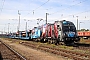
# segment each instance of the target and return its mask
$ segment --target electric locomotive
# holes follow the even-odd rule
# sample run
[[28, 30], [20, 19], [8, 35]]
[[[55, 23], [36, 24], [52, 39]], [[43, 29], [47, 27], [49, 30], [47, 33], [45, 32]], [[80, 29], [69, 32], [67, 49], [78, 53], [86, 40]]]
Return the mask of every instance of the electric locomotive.
[[41, 33], [42, 33], [40, 29], [40, 27], [34, 27], [31, 32], [30, 39], [31, 39], [35, 41], [40, 41]]
[[55, 35], [55, 36], [57, 40], [56, 42], [58, 43], [59, 42], [64, 42], [66, 44], [71, 44], [75, 42], [78, 42], [80, 39], [77, 34], [76, 28], [74, 24], [73, 23], [69, 21], [64, 20], [62, 21], [55, 21], [54, 25]]

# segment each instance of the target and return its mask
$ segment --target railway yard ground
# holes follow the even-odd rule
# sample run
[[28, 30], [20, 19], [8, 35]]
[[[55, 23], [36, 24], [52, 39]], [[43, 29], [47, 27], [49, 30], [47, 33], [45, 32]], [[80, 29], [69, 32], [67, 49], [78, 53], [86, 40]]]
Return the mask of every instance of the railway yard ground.
[[80, 43], [90, 44], [90, 39], [82, 39], [81, 38]]
[[[4, 42], [14, 49], [14, 50], [18, 52], [28, 60], [64, 60], [66, 59], [60, 56], [53, 55], [49, 53], [43, 52], [42, 51], [30, 48], [27, 47], [20, 44], [19, 45], [20, 39], [19, 41], [15, 41], [15, 40], [14, 38], [11, 42], [11, 39], [0, 39], [0, 40]], [[13, 59], [12, 58], [12, 60], [13, 60]]]
[[[43, 43], [37, 42], [39, 43], [35, 42], [22, 40], [16, 39], [1, 38], [0, 39], [1, 41], [8, 45], [23, 56], [25, 58], [27, 59], [25, 60], [90, 60], [90, 46], [86, 47], [82, 46], [75, 47], [71, 46], [58, 45], [58, 46], [51, 44]], [[12, 55], [10, 54], [9, 54], [10, 56]], [[13, 59], [11, 60], [16, 60], [14, 59]], [[1, 55], [2, 57], [2, 52]], [[1, 53], [1, 49], [0, 51]]]

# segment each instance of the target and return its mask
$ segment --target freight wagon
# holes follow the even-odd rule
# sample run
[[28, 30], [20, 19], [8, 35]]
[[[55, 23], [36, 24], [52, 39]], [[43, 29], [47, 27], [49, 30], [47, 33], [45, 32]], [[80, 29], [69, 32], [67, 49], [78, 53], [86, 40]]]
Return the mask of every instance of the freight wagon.
[[81, 38], [87, 39], [90, 38], [90, 31], [78, 31], [78, 36]]
[[25, 39], [29, 40], [30, 38], [31, 30], [27, 31], [28, 30], [24, 31], [20, 31], [19, 34], [19, 38], [21, 39]]

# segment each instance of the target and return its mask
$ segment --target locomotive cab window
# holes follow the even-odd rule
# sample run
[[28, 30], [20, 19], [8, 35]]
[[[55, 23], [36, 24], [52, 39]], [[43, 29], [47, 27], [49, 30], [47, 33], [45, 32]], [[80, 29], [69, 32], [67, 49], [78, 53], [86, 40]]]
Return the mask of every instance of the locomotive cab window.
[[60, 25], [57, 25], [57, 28], [60, 32], [61, 30]]
[[59, 25], [57, 25], [57, 28], [59, 28]]
[[75, 32], [75, 28], [76, 29], [74, 25], [64, 25], [63, 27], [63, 31], [71, 31]]

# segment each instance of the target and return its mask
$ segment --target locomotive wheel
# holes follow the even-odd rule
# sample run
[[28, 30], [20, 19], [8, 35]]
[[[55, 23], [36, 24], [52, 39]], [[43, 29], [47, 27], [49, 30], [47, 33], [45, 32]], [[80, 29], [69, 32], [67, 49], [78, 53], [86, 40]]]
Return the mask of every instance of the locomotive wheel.
[[68, 46], [67, 45], [69, 44], [68, 41], [64, 40], [64, 45]]
[[53, 40], [48, 40], [49, 45], [50, 44], [53, 44]]
[[50, 44], [50, 40], [48, 40], [49, 45]]
[[43, 39], [40, 39], [40, 42], [43, 43]]
[[53, 40], [51, 40], [50, 43], [53, 44]]
[[44, 39], [41, 39], [41, 42], [44, 43], [46, 42], [46, 39], [42, 38]]
[[57, 45], [57, 40], [54, 40], [54, 44]]

